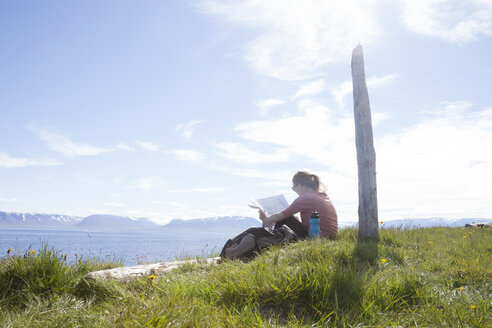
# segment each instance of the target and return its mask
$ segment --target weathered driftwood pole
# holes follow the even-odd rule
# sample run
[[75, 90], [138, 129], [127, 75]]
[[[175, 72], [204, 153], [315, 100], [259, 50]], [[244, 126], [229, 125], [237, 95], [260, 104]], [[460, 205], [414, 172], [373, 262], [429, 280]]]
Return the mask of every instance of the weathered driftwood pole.
[[358, 170], [358, 185], [359, 205], [358, 209], [359, 221], [359, 239], [378, 239], [378, 219], [377, 196], [376, 179], [375, 156], [369, 98], [365, 78], [363, 54], [362, 46], [358, 45], [353, 51], [351, 64], [352, 70], [354, 109], [355, 130]]

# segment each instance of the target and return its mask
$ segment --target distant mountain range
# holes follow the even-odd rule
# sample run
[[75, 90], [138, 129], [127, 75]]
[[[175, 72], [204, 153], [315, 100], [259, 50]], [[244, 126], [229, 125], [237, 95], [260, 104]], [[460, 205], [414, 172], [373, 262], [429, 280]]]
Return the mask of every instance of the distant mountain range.
[[74, 228], [89, 229], [98, 229], [129, 230], [147, 230], [154, 229], [160, 227], [157, 223], [145, 218], [133, 218], [121, 216], [107, 215], [92, 215], [85, 218], [75, 225], [73, 226]]
[[[222, 232], [226, 232], [231, 231], [235, 232], [242, 231], [253, 226], [261, 226], [260, 222], [257, 218], [237, 216], [228, 216], [187, 220], [179, 219], [174, 219], [165, 225], [160, 225], [146, 218], [134, 218], [121, 216], [107, 215], [92, 215], [84, 218], [82, 217], [54, 214], [20, 213], [14, 213], [0, 212], [0, 228], [69, 229], [75, 229], [88, 230], [92, 229], [103, 230], [157, 230], [169, 231], [186, 229], [187, 230], [204, 230]], [[423, 218], [419, 219], [387, 220], [379, 227], [392, 228], [410, 228], [444, 226], [457, 227], [463, 227], [468, 223], [491, 223], [492, 219], [472, 218], [466, 218], [454, 220], [442, 218]], [[355, 226], [358, 222], [339, 222], [339, 228], [350, 226]]]
[[254, 226], [261, 226], [261, 222], [257, 219], [251, 217], [231, 216], [227, 216], [223, 217], [218, 217], [199, 219], [186, 220], [180, 219], [174, 219], [160, 228], [164, 230], [176, 230], [180, 229], [199, 230], [212, 230], [220, 232], [223, 231], [241, 231]]
[[20, 227], [18, 228], [27, 227], [54, 228], [59, 227], [66, 227], [75, 225], [81, 222], [83, 218], [75, 216], [71, 216], [54, 214], [21, 213], [12, 213], [0, 212], [0, 227]]
[[[407, 219], [379, 221], [379, 228], [395, 228], [412, 229], [417, 228], [440, 227], [463, 227], [467, 224], [475, 223], [480, 224], [487, 224], [492, 223], [492, 219], [474, 218], [451, 219], [439, 218], [411, 218]], [[353, 227], [357, 226], [358, 222], [339, 222], [339, 228], [348, 227]]]
[[220, 232], [225, 231], [240, 231], [248, 228], [252, 226], [261, 226], [260, 220], [251, 217], [229, 216], [188, 220], [174, 219], [165, 225], [160, 225], [146, 218], [134, 218], [122, 216], [106, 215], [92, 215], [84, 218], [82, 217], [52, 214], [20, 213], [14, 213], [0, 212], [0, 228], [52, 229], [111, 230], [170, 230], [168, 231], [185, 229], [190, 230], [212, 230]]
[[463, 227], [467, 224], [475, 223], [479, 223], [487, 224], [492, 223], [492, 219], [474, 218], [451, 219], [439, 218], [422, 218], [418, 219], [408, 219], [396, 220], [384, 221], [380, 226], [388, 228], [408, 228], [431, 227], [443, 226], [452, 227]]

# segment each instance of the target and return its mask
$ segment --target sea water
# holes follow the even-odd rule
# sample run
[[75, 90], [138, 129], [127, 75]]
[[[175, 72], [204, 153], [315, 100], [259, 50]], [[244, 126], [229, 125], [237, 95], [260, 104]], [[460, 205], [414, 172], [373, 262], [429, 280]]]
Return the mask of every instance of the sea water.
[[37, 254], [44, 244], [58, 252], [61, 257], [67, 254], [67, 261], [72, 263], [79, 259], [97, 258], [103, 260], [113, 260], [122, 261], [125, 266], [151, 262], [170, 261], [187, 257], [206, 257], [219, 254], [227, 239], [234, 237], [234, 233], [218, 232], [203, 232], [183, 230], [174, 231], [101, 231], [65, 230], [36, 230], [9, 228], [0, 230], [0, 258], [7, 256], [8, 249], [13, 249], [11, 254], [24, 255], [26, 251], [34, 249]]

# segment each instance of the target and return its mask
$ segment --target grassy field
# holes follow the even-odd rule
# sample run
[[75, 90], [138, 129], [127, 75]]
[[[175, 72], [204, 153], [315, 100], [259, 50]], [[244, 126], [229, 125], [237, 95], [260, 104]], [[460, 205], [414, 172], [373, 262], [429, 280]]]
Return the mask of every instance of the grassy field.
[[396, 326], [409, 327], [492, 327], [492, 229], [429, 228], [409, 230], [381, 229], [379, 242], [358, 242], [355, 229], [343, 229], [337, 241], [313, 239], [270, 249], [251, 262], [227, 261], [216, 265], [187, 264], [166, 275], [137, 279], [125, 284], [114, 281], [85, 281], [82, 277], [87, 272], [116, 266], [120, 264], [79, 259], [73, 264], [68, 264], [63, 255], [47, 247], [21, 256], [8, 256], [0, 261], [0, 327], [332, 327]]

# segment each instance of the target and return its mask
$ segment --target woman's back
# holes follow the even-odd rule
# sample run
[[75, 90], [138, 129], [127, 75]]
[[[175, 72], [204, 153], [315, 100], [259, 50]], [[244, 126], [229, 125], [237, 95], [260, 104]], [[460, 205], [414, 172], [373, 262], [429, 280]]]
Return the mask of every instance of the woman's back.
[[310, 227], [310, 218], [313, 211], [318, 212], [320, 219], [320, 236], [323, 237], [332, 239], [336, 237], [338, 229], [337, 213], [329, 197], [323, 192], [314, 192], [301, 195], [285, 210], [281, 213], [286, 216], [290, 216], [300, 211], [302, 225], [303, 224], [309, 231]]

